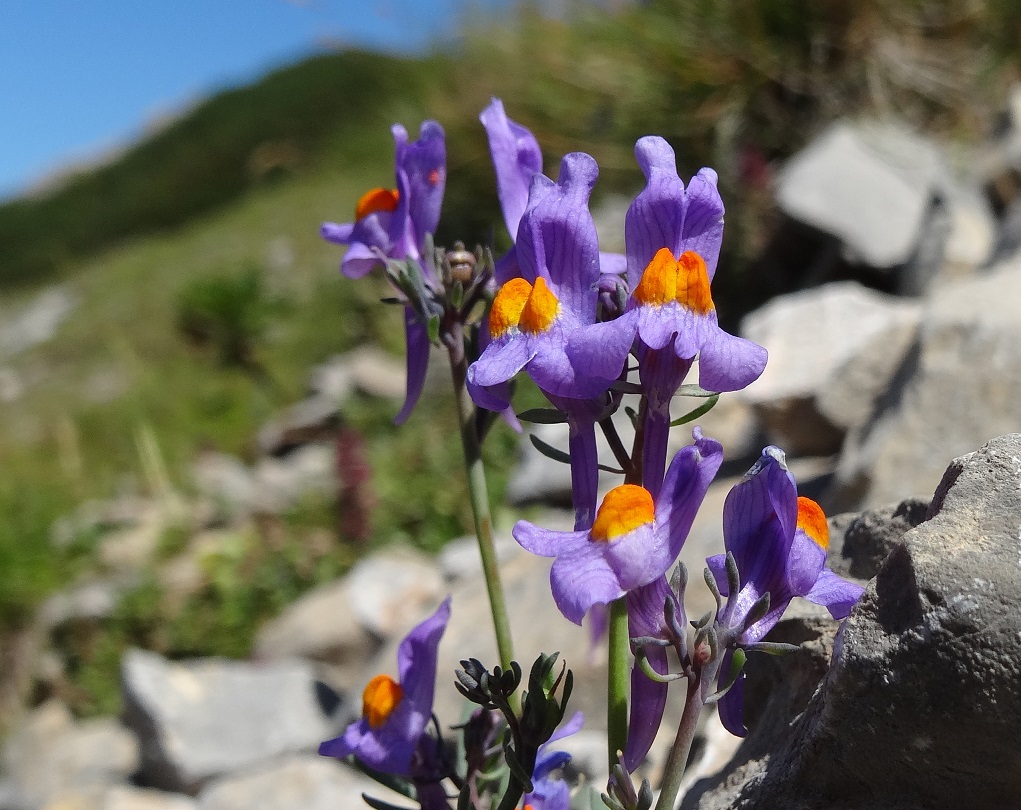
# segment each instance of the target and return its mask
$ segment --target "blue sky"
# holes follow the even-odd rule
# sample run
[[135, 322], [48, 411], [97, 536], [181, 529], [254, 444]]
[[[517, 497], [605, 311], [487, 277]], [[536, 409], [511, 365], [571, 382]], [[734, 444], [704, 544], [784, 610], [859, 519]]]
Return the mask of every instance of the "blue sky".
[[[3, 0], [0, 10], [0, 199], [16, 194], [69, 163], [86, 160], [132, 141], [150, 124], [221, 88], [245, 83], [271, 69], [326, 47], [350, 44], [389, 50], [419, 49], [457, 27], [467, 4], [462, 0], [126, 0]], [[512, 0], [473, 0], [469, 8], [507, 8]]]

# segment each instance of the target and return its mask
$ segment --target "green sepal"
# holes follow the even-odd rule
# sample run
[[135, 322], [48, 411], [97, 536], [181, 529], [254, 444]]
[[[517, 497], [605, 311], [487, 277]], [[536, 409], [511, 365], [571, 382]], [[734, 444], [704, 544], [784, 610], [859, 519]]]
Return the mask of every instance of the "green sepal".
[[747, 645], [745, 646], [749, 652], [762, 652], [774, 656], [783, 655], [799, 651], [801, 646], [779, 642], [765, 642], [765, 641]]
[[746, 655], [743, 649], [739, 647], [734, 650], [731, 662], [731, 666], [728, 679], [725, 685], [706, 699], [705, 705], [712, 705], [718, 701], [727, 694], [737, 681], [741, 674], [747, 659]]
[[439, 345], [440, 319], [440, 315], [432, 315], [427, 322], [427, 329], [429, 340], [433, 345]]

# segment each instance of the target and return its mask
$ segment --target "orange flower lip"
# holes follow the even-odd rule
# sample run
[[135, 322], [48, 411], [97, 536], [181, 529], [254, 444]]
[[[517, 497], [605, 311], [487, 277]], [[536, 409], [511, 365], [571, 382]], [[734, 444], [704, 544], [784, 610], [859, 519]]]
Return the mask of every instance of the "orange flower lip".
[[829, 541], [828, 525], [825, 514], [819, 504], [806, 497], [798, 497], [797, 527], [801, 529], [818, 545], [824, 550], [828, 549]]
[[608, 542], [654, 520], [654, 503], [651, 493], [643, 487], [630, 484], [625, 484], [614, 488], [608, 492], [599, 508], [590, 533], [591, 539], [596, 542]]
[[544, 279], [539, 276], [534, 286], [524, 279], [518, 278], [512, 279], [502, 286], [494, 300], [490, 311], [489, 320], [490, 334], [494, 337], [499, 337], [515, 327], [526, 333], [535, 334], [547, 331], [555, 320], [559, 310], [559, 301]]
[[381, 673], [370, 680], [363, 693], [363, 715], [372, 729], [379, 729], [386, 721], [403, 698], [403, 690], [400, 684], [387, 675]]
[[662, 306], [671, 302], [676, 302], [685, 308], [698, 314], [706, 314], [714, 309], [706, 264], [701, 256], [693, 251], [686, 251], [675, 261], [671, 249], [664, 247], [659, 250], [646, 268], [639, 283], [632, 294], [640, 304], [648, 306]]
[[384, 212], [393, 212], [397, 208], [399, 200], [399, 192], [395, 189], [389, 189], [378, 187], [369, 190], [361, 196], [356, 205], [356, 220], [360, 220], [373, 213]]

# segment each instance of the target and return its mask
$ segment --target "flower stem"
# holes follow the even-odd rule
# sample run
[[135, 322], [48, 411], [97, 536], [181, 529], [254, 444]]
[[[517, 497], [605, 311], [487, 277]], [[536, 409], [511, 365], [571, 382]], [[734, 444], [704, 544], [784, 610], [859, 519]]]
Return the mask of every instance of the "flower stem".
[[627, 700], [629, 677], [629, 659], [630, 645], [628, 631], [628, 618], [625, 599], [621, 598], [610, 603], [608, 635], [609, 652], [608, 660], [607, 699], [607, 724], [608, 760], [611, 773], [618, 760], [618, 751], [623, 751], [626, 743], [628, 719], [627, 710]]
[[481, 452], [481, 445], [475, 421], [475, 409], [465, 384], [467, 369], [462, 325], [454, 322], [443, 335], [443, 342], [448, 351], [462, 443], [470, 503], [491, 610], [500, 662], [505, 669], [509, 669], [514, 656], [509, 621], [503, 589], [498, 568], [485, 472]]
[[699, 717], [704, 704], [700, 674], [692, 673], [689, 681], [685, 704], [674, 742], [664, 769], [663, 781], [655, 810], [673, 810], [683, 779], [688, 757], [695, 734]]

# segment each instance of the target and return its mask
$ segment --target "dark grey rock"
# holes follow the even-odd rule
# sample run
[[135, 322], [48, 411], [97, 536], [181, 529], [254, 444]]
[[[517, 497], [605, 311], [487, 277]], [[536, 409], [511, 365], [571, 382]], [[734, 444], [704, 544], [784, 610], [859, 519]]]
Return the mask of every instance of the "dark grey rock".
[[328, 714], [336, 707], [327, 698], [308, 664], [294, 661], [257, 665], [221, 659], [207, 659], [182, 663], [170, 662], [154, 653], [130, 649], [122, 661], [122, 682], [125, 707], [124, 720], [139, 738], [142, 755], [139, 779], [145, 785], [192, 794], [212, 777], [268, 761], [281, 755], [315, 750], [321, 741], [332, 737], [337, 729]]
[[832, 664], [801, 715], [786, 723], [778, 717], [773, 739], [686, 805], [701, 808], [902, 808], [1021, 807], [1021, 751], [1016, 742], [1021, 720], [1021, 434], [1012, 434], [990, 441], [981, 450], [954, 460], [937, 489], [926, 519], [898, 542], [836, 638]]
[[849, 520], [842, 533], [842, 544], [834, 546], [831, 522], [831, 543], [829, 565], [836, 573], [862, 581], [870, 580], [877, 574], [883, 562], [905, 533], [925, 520], [929, 505], [928, 501], [915, 498], [864, 512], [858, 515], [848, 515]]

